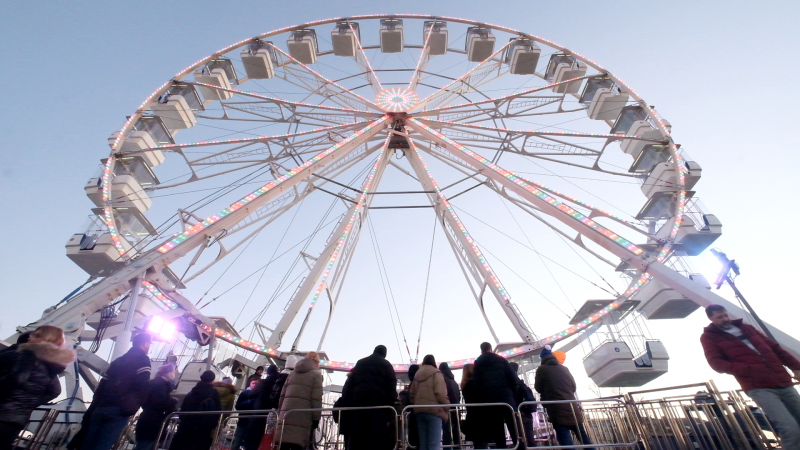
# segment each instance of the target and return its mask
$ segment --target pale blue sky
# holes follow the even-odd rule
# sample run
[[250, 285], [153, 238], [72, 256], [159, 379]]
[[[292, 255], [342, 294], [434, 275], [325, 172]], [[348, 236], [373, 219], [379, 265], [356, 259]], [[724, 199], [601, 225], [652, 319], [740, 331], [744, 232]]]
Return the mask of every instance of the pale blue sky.
[[[800, 13], [797, 2], [698, 2], [570, 1], [436, 2], [408, 1], [400, 3], [355, 1], [259, 2], [0, 2], [0, 46], [4, 61], [1, 72], [4, 105], [0, 129], [0, 211], [4, 212], [3, 258], [0, 262], [1, 301], [0, 335], [6, 337], [16, 325], [36, 320], [42, 312], [84, 281], [87, 276], [64, 256], [64, 243], [81, 225], [91, 206], [81, 189], [108, 151], [106, 139], [151, 91], [189, 64], [231, 43], [283, 26], [336, 16], [377, 13], [424, 13], [463, 17], [512, 27], [546, 38], [593, 58], [622, 78], [672, 122], [673, 135], [705, 170], [697, 191], [708, 211], [717, 215], [724, 224], [724, 236], [715, 244], [742, 264], [741, 289], [765, 319], [791, 333], [796, 332], [797, 300], [794, 259], [800, 247], [794, 238], [798, 216], [794, 194], [798, 156], [789, 133], [795, 128], [800, 94], [793, 77], [798, 71], [799, 34], [795, 22]], [[705, 380], [714, 375], [706, 366], [696, 338], [707, 321], [700, 312], [685, 320], [650, 323], [652, 335], [667, 342], [674, 371], [653, 383], [663, 385]], [[477, 338], [459, 326], [462, 316], [447, 316], [446, 308], [425, 319], [435, 324], [424, 336], [442, 340], [431, 351], [455, 346], [460, 354], [441, 356], [440, 360], [477, 354]], [[368, 341], [327, 350], [333, 358], [352, 361], [369, 352], [376, 342]], [[575, 374], [583, 374], [577, 351], [567, 363]], [[407, 322], [409, 341], [415, 341], [418, 317]], [[356, 325], [368, 317], [340, 316], [336, 319]], [[733, 378], [716, 376], [730, 387]], [[399, 357], [390, 346], [390, 360]]]

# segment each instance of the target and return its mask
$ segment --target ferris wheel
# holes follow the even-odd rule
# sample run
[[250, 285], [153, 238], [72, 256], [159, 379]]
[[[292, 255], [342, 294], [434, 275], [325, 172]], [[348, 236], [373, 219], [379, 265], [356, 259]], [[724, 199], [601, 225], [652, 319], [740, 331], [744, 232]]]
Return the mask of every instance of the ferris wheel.
[[[495, 302], [518, 339], [498, 350], [504, 357], [517, 358], [578, 335], [568, 346], [586, 341], [603, 326], [631, 326], [632, 321], [683, 318], [707, 303], [723, 303], [735, 314], [742, 311], [710, 291], [701, 276], [690, 275], [684, 258], [699, 255], [721, 235], [721, 221], [701, 208], [694, 190], [703, 170], [671, 138], [671, 124], [615, 74], [586, 57], [540, 37], [504, 27], [458, 18], [399, 14], [336, 18], [287, 27], [232, 44], [194, 63], [154, 90], [109, 139], [110, 151], [99, 174], [89, 180], [83, 189], [94, 204], [89, 224], [69, 239], [66, 255], [97, 282], [47, 311], [39, 322], [61, 325], [73, 339], [94, 334], [107, 307], [129, 301], [127, 318], [105, 337], [116, 337], [119, 348], [135, 324], [156, 321], [203, 342], [211, 336], [267, 358], [279, 359], [296, 350], [312, 314], [324, 316], [317, 349], [321, 349], [332, 321], [343, 291], [366, 275], [353, 266], [360, 248], [382, 245], [369, 217], [383, 208], [398, 216], [424, 208], [452, 251], [449, 269], [461, 277], [491, 335], [498, 341], [495, 325], [485, 313], [487, 303]], [[469, 204], [488, 197], [538, 224], [537, 239], [560, 240], [588, 265], [598, 285], [611, 278], [620, 288], [609, 285], [608, 300], [588, 300], [561, 324], [530, 325], [501, 278], [509, 270], [497, 268], [502, 255], [481, 245], [490, 239], [466, 227], [490, 219]], [[256, 319], [286, 303], [273, 326], [250, 320], [250, 335], [205, 316], [202, 308], [216, 299], [204, 295], [224, 277], [260, 280], [268, 266], [270, 273], [282, 272]], [[654, 340], [620, 351], [623, 340], [612, 338], [612, 346], [596, 345], [587, 361], [587, 373], [601, 385], [642, 384], [667, 371], [667, 350]], [[232, 262], [264, 241], [283, 243], [289, 232], [299, 244], [273, 247], [261, 266], [231, 272]], [[321, 365], [330, 370], [350, 370], [350, 363], [325, 359]], [[781, 332], [778, 339], [793, 352], [800, 352], [800, 344]], [[537, 252], [538, 256], [569, 270], [562, 256]], [[472, 360], [466, 355], [450, 362], [455, 369]], [[427, 243], [419, 243], [419, 252], [429, 257]], [[289, 253], [285, 265], [272, 262]], [[322, 301], [328, 310], [314, 312]]]

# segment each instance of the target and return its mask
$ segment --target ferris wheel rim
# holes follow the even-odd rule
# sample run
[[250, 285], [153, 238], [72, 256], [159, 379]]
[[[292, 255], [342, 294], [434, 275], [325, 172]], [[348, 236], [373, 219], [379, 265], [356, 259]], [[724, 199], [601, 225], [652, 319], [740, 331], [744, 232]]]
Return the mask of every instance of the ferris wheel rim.
[[[120, 155], [122, 137], [131, 131], [134, 123], [142, 116], [148, 105], [165, 92], [172, 83], [182, 80], [195, 70], [214, 58], [221, 56], [258, 40], [300, 29], [343, 21], [366, 20], [375, 20], [385, 18], [399, 18], [440, 20], [479, 26], [518, 35], [527, 39], [542, 43], [573, 56], [623, 86], [636, 102], [643, 106], [648, 116], [654, 119], [654, 124], [668, 144], [669, 150], [673, 157], [673, 162], [678, 174], [679, 194], [670, 237], [664, 243], [655, 259], [660, 262], [668, 257], [672, 244], [685, 212], [685, 188], [683, 160], [669, 134], [663, 120], [656, 111], [649, 108], [641, 97], [627, 84], [595, 62], [575, 52], [546, 39], [503, 26], [453, 17], [410, 14], [383, 14], [379, 15], [362, 15], [347, 17], [325, 19], [277, 29], [230, 45], [196, 62], [177, 74], [147, 97], [134, 114], [128, 119], [111, 146], [111, 154], [106, 164], [102, 181], [105, 219], [113, 239], [117, 234], [115, 228], [114, 212], [107, 194], [110, 190], [111, 177], [116, 155]], [[632, 282], [628, 290], [619, 297], [629, 297], [650, 278], [648, 272], [643, 272], [642, 277]], [[553, 343], [565, 337], [557, 333], [540, 341], [551, 339]], [[476, 102], [469, 102], [461, 105], [445, 106], [440, 110], [466, 105], [472, 105]], [[379, 112], [365, 112], [360, 113], [369, 115], [378, 116]], [[247, 94], [243, 91], [231, 89], [232, 92]], [[423, 112], [436, 112], [440, 109], [431, 109]], [[508, 356], [516, 356], [523, 353], [516, 353]]]

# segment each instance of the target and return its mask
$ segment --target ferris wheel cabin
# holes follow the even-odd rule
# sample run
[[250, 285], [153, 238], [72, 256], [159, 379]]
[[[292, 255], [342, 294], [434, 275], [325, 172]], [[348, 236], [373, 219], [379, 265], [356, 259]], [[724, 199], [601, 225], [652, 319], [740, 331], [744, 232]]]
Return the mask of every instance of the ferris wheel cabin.
[[150, 106], [150, 108], [156, 116], [160, 117], [167, 129], [172, 130], [187, 129], [193, 127], [197, 122], [195, 115], [195, 111], [204, 111], [203, 103], [194, 85], [187, 83], [183, 83], [177, 82], [170, 86], [168, 90], [159, 97], [158, 101]]
[[[700, 307], [697, 303], [674, 290], [658, 280], [653, 279], [640, 289], [632, 298], [640, 302], [638, 309], [648, 320], [679, 319], [686, 318]], [[710, 285], [706, 279], [701, 274], [690, 274], [689, 278], [707, 289], [710, 289]]]
[[442, 21], [425, 21], [423, 27], [423, 42], [428, 38], [428, 55], [431, 56], [444, 55], [447, 53], [448, 41], [448, 36], [447, 23]]
[[596, 120], [612, 120], [617, 118], [622, 108], [626, 106], [629, 96], [625, 91], [612, 80], [606, 77], [588, 79], [581, 96], [579, 102], [587, 106], [587, 113], [590, 118]]
[[303, 64], [312, 64], [316, 63], [318, 46], [316, 32], [314, 29], [303, 29], [292, 32], [290, 37], [287, 41], [287, 46], [290, 56]]
[[331, 41], [333, 49], [333, 54], [337, 56], [350, 57], [356, 57], [357, 43], [356, 39], [360, 39], [360, 31], [358, 23], [344, 22], [338, 22], [335, 27], [331, 32]]
[[203, 98], [208, 101], [219, 100], [226, 100], [232, 97], [233, 93], [224, 89], [231, 89], [233, 85], [238, 85], [238, 78], [232, 63], [230, 59], [224, 58], [210, 60], [205, 66], [199, 69], [194, 72], [194, 78], [196, 82], [219, 87], [223, 89], [215, 89], [210, 87], [202, 86], [198, 86]]
[[403, 20], [399, 19], [381, 19], [380, 24], [380, 45], [382, 53], [398, 53], [403, 52], [404, 48], [403, 24]]
[[[585, 76], [587, 70], [587, 66], [571, 56], [562, 53], [551, 55], [545, 74], [545, 80], [553, 84], [560, 83], [571, 79]], [[580, 90], [582, 84], [582, 80], [578, 80], [551, 88], [554, 93], [571, 94], [577, 94]]]
[[525, 39], [511, 39], [504, 58], [505, 63], [509, 65], [509, 73], [520, 75], [531, 75], [536, 73], [536, 69], [541, 52], [541, 49], [533, 41]]
[[482, 62], [491, 56], [494, 52], [496, 39], [490, 29], [479, 27], [468, 27], [465, 46], [466, 46], [467, 58], [469, 62]]
[[249, 46], [239, 54], [248, 79], [268, 79], [274, 77], [275, 73], [274, 69], [277, 64], [277, 56], [276, 52], [272, 46], [271, 42], [259, 42]]

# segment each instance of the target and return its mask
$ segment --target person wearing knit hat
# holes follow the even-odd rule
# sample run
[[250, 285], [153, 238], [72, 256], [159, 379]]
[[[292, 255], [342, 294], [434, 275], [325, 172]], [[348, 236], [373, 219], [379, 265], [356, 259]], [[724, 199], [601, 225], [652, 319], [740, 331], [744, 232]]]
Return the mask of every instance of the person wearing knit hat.
[[561, 403], [550, 403], [544, 405], [548, 418], [551, 423], [556, 434], [556, 438], [560, 446], [574, 446], [572, 432], [581, 438], [581, 444], [586, 445], [592, 444], [583, 424], [584, 420], [583, 413], [579, 403], [567, 402], [576, 399], [575, 394], [577, 387], [575, 381], [568, 368], [560, 364], [555, 353], [565, 353], [563, 352], [552, 352], [552, 348], [546, 346], [541, 355], [541, 366], [536, 370], [534, 389], [540, 393], [542, 401], [555, 401]]
[[552, 354], [556, 359], [558, 363], [563, 365], [566, 358], [566, 353], [562, 351], [558, 350], [560, 351], [553, 351]]
[[549, 345], [545, 345], [542, 349], [540, 353], [540, 359], [542, 359], [543, 360], [545, 356], [553, 354], [552, 353], [552, 347]]
[[158, 368], [156, 375], [149, 383], [147, 398], [142, 405], [142, 412], [139, 416], [135, 429], [136, 443], [134, 450], [152, 450], [155, 444], [164, 419], [177, 409], [178, 399], [170, 396], [173, 389], [173, 381], [175, 377], [175, 366], [171, 364], [165, 364]]
[[[204, 415], [188, 415], [181, 417], [175, 436], [170, 447], [171, 450], [200, 449], [208, 449], [214, 441], [211, 432], [217, 425], [219, 418], [219, 414], [206, 414]], [[215, 377], [214, 372], [207, 370], [201, 374], [199, 381], [186, 396], [181, 407], [181, 412], [200, 411], [219, 411], [221, 407], [219, 395], [213, 384]]]

